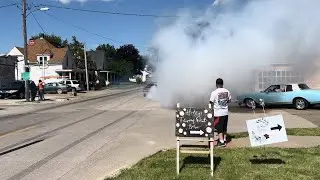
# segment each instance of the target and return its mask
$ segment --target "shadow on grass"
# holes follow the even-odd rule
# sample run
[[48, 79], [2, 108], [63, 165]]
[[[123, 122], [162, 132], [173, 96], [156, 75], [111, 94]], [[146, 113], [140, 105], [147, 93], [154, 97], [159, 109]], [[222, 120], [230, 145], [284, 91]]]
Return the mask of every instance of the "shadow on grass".
[[[210, 157], [208, 154], [208, 157], [201, 157], [189, 156], [184, 159], [183, 158], [183, 163], [180, 169], [180, 171], [186, 167], [186, 165], [208, 165], [210, 168]], [[217, 157], [215, 155], [213, 159], [214, 163], [214, 172], [220, 164], [220, 163], [222, 159], [221, 157]]]
[[273, 158], [253, 158], [249, 160], [251, 163], [252, 164], [286, 164], [285, 161], [281, 160], [283, 159]]

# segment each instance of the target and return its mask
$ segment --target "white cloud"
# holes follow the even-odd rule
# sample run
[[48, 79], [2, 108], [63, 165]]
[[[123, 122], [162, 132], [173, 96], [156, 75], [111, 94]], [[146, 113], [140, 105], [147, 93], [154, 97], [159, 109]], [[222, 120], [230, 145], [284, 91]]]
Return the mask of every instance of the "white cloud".
[[[98, 1], [100, 0], [96, 0], [57, 0], [57, 1], [62, 3], [64, 4], [68, 4], [73, 1], [74, 1], [82, 3], [89, 1]], [[101, 0], [100, 1], [109, 2], [113, 1], [115, 0]]]

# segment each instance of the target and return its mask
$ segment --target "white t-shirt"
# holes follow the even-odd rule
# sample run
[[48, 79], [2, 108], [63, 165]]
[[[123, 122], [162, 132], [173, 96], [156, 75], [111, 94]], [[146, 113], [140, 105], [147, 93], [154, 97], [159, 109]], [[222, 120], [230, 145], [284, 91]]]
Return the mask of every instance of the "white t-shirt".
[[231, 96], [229, 91], [227, 89], [223, 88], [217, 88], [216, 90], [212, 92], [210, 97], [210, 101], [213, 102], [214, 116], [217, 117], [224, 116], [228, 115], [228, 104], [231, 100]]

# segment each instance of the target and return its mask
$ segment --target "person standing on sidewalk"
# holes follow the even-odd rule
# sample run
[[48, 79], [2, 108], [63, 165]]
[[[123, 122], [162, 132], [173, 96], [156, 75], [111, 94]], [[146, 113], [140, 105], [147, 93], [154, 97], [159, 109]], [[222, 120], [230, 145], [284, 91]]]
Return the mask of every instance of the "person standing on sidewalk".
[[33, 82], [35, 81], [31, 81], [30, 84], [31, 97], [31, 101], [35, 101], [35, 99], [37, 92], [37, 88], [35, 83]]
[[42, 80], [39, 80], [38, 89], [39, 99], [40, 101], [44, 101], [44, 84]]
[[231, 101], [231, 96], [229, 90], [225, 89], [223, 86], [223, 80], [219, 77], [216, 81], [216, 85], [217, 89], [212, 92], [210, 98], [210, 102], [212, 105], [214, 112], [214, 126], [218, 132], [219, 140], [216, 146], [219, 147], [225, 147], [227, 142], [226, 142], [228, 119], [228, 105]]

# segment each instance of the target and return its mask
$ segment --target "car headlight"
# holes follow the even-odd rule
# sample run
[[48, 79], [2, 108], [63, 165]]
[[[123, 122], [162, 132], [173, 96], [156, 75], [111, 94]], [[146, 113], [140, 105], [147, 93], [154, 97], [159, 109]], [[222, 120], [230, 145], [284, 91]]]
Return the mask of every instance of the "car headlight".
[[7, 93], [14, 93], [18, 91], [16, 90], [11, 90], [7, 91]]

